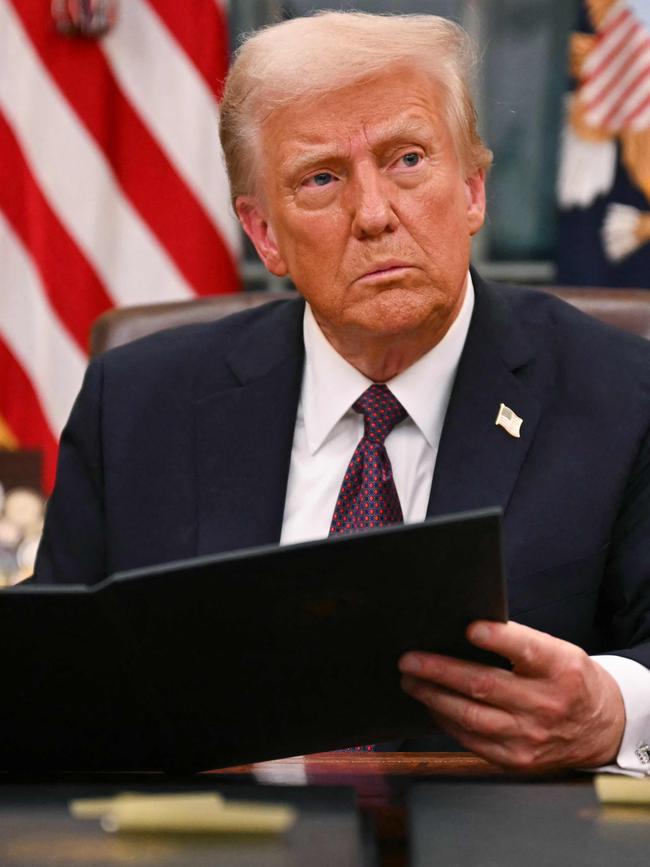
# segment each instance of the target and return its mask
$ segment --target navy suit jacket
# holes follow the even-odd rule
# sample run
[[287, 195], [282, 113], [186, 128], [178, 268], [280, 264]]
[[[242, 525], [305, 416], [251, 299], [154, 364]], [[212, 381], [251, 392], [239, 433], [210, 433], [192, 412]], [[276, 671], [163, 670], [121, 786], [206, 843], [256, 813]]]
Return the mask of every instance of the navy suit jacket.
[[[443, 429], [428, 508], [428, 516], [497, 505], [504, 510], [505, 554], [511, 618], [577, 643], [590, 653], [619, 652], [650, 666], [650, 343], [602, 325], [552, 297], [524, 289], [487, 284], [475, 276], [476, 304]], [[166, 331], [110, 352], [92, 362], [62, 438], [56, 487], [50, 502], [34, 579], [44, 582], [94, 583], [115, 571], [279, 541], [295, 419], [303, 371], [302, 300], [276, 302], [214, 323]], [[494, 424], [502, 401], [524, 419], [519, 440]]]

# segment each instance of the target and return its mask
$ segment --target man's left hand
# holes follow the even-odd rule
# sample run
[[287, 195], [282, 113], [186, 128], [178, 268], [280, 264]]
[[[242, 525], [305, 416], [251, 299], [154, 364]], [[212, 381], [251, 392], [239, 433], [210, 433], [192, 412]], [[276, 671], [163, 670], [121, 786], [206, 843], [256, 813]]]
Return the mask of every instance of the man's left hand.
[[598, 767], [615, 761], [625, 727], [625, 711], [622, 697], [616, 681], [579, 647], [541, 632], [513, 622], [504, 623], [477, 621], [468, 626], [467, 637], [474, 645], [508, 658], [514, 667], [509, 671], [430, 653], [410, 652], [399, 659], [403, 690], [426, 705], [437, 724], [468, 749], [494, 763], [509, 768], [529, 771], [560, 767]]

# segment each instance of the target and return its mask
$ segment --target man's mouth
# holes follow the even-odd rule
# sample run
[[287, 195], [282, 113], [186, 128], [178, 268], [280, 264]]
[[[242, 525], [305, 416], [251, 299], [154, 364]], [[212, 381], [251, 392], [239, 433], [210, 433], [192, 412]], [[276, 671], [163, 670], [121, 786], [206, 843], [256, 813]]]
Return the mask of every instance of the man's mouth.
[[388, 260], [388, 261], [375, 264], [367, 271], [361, 275], [360, 280], [380, 280], [383, 278], [389, 278], [395, 276], [400, 272], [412, 267], [408, 262], [397, 260]]

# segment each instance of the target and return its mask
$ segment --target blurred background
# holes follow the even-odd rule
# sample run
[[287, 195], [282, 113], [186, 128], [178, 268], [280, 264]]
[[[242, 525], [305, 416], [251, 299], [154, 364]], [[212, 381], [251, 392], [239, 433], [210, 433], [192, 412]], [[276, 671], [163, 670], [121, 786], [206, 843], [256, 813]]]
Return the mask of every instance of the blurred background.
[[[218, 104], [230, 54], [245, 32], [316, 8], [304, 0], [133, 0], [0, 0], [0, 484], [0, 584], [28, 572], [42, 518], [42, 502], [53, 485], [58, 439], [88, 363], [88, 334], [97, 316], [118, 306], [180, 300], [218, 293], [276, 291], [287, 284], [267, 274], [233, 218], [218, 142]], [[650, 0], [358, 0], [354, 3], [318, 3], [318, 8], [444, 15], [461, 23], [480, 47], [481, 65], [474, 84], [481, 130], [496, 159], [489, 180], [488, 222], [475, 241], [473, 261], [484, 277], [528, 284], [564, 284], [648, 288], [650, 278]]]

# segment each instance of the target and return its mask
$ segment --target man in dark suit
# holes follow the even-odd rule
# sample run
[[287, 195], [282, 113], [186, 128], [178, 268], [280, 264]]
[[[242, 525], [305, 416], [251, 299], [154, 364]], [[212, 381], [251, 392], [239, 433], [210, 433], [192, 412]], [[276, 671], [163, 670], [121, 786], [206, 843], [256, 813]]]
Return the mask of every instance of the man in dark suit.
[[519, 622], [472, 624], [469, 639], [512, 660], [511, 672], [416, 652], [402, 658], [403, 688], [428, 706], [437, 724], [469, 748], [508, 767], [619, 765], [641, 771], [648, 762], [650, 687], [650, 533], [650, 347], [643, 341], [615, 333], [547, 296], [489, 285], [468, 271], [471, 238], [482, 226], [485, 208], [484, 178], [491, 156], [478, 137], [467, 87], [467, 43], [459, 28], [433, 16], [391, 19], [338, 13], [291, 21], [262, 32], [245, 43], [229, 77], [222, 110], [222, 137], [238, 216], [268, 269], [278, 276], [290, 274], [305, 301], [282, 302], [214, 324], [163, 334], [116, 351], [93, 363], [62, 439], [59, 472], [37, 564], [38, 581], [94, 582], [116, 570], [269, 542], [286, 542], [395, 521], [496, 504], [503, 506], [512, 615]]

